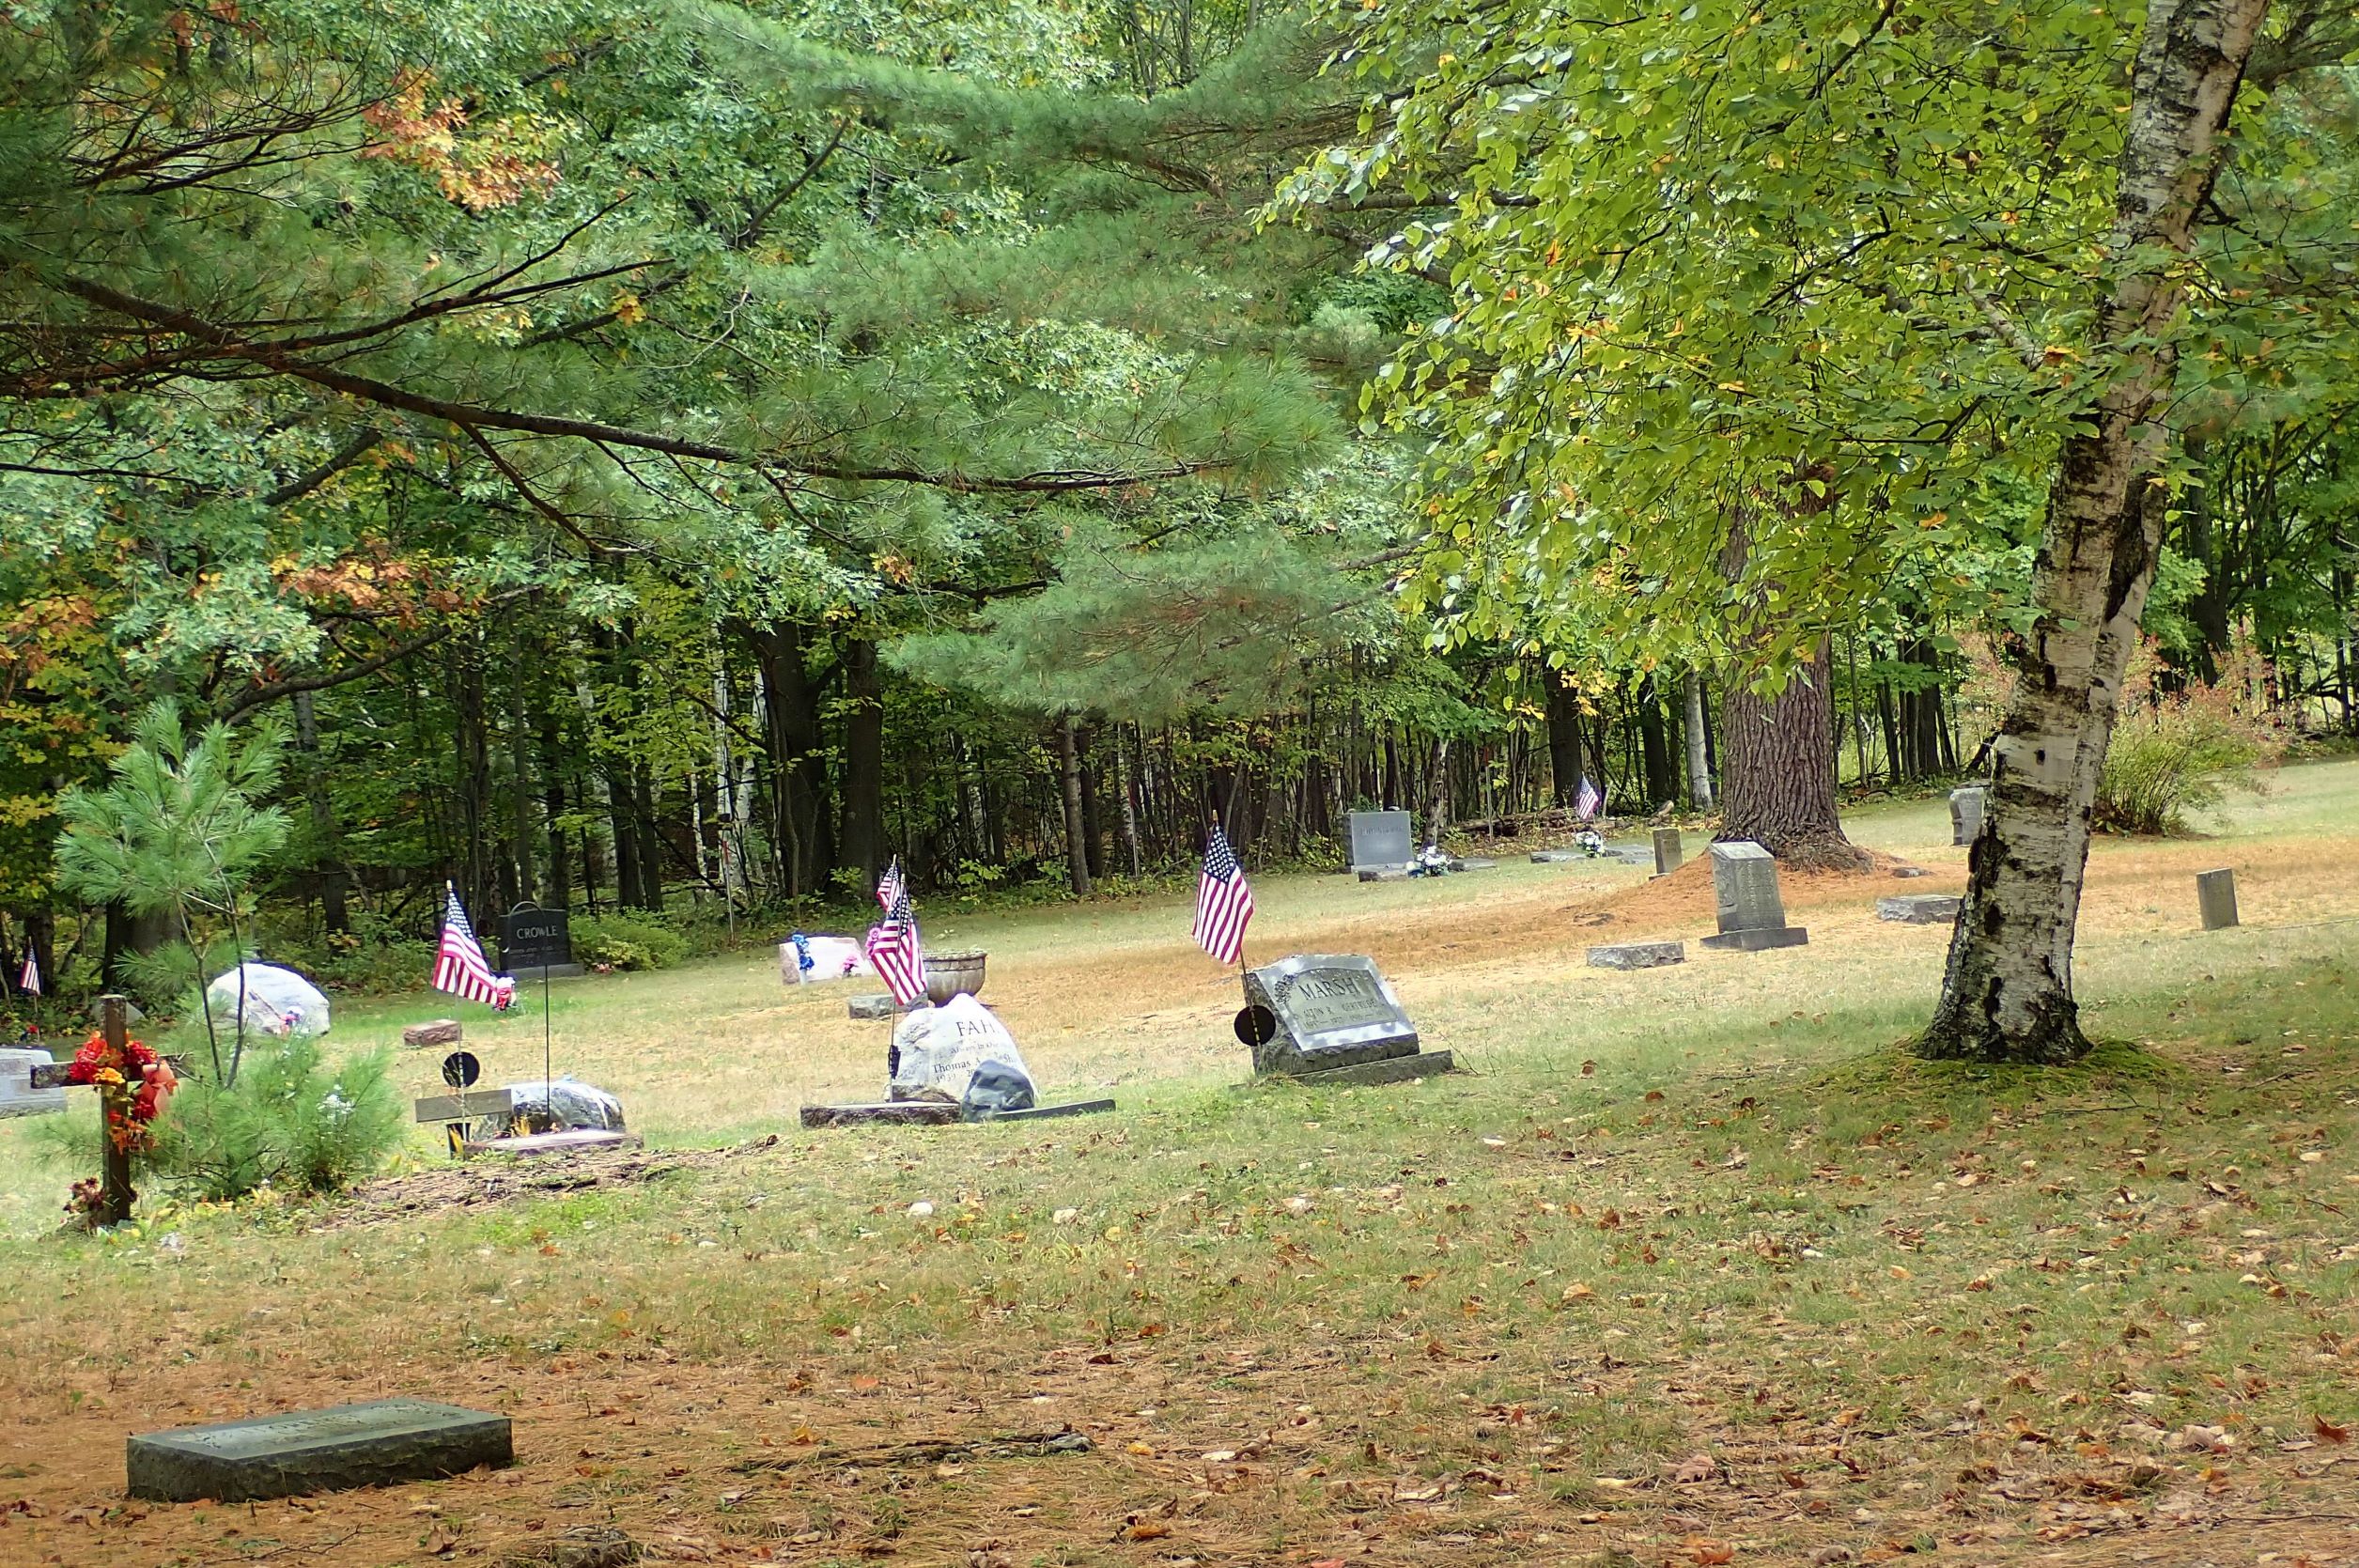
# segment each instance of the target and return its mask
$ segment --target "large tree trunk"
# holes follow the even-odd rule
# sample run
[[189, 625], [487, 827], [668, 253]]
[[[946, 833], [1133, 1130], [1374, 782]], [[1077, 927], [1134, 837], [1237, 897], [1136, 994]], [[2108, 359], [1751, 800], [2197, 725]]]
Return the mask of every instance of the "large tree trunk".
[[823, 680], [813, 677], [806, 665], [807, 629], [795, 624], [732, 622], [732, 628], [755, 656], [765, 695], [764, 734], [769, 767], [780, 884], [790, 897], [824, 891], [834, 865], [834, 846], [824, 804], [823, 757], [825, 739], [819, 699]]
[[1673, 773], [1670, 750], [1659, 681], [1653, 674], [1643, 676], [1633, 689], [1640, 743], [1644, 783], [1650, 807], [1676, 801], [1678, 790]]
[[343, 934], [349, 926], [345, 877], [337, 830], [320, 753], [319, 735], [313, 691], [297, 691], [293, 704], [297, 721], [297, 745], [303, 757], [303, 783], [311, 826], [312, 883], [321, 907], [323, 929], [329, 934]]
[[1969, 884], [1951, 943], [1943, 994], [1918, 1050], [1934, 1058], [2040, 1063], [2069, 1061], [2087, 1050], [2072, 989], [2071, 957], [2087, 850], [2090, 810], [2157, 556], [2164, 504], [2157, 478], [2165, 433], [2149, 422], [2171, 380], [2171, 336], [2182, 300], [2177, 255], [2192, 249], [2192, 219], [2217, 169], [2217, 147], [2268, 0], [2156, 0], [2147, 14], [2118, 167], [2116, 225], [2105, 253], [2140, 260], [2100, 299], [2091, 361], [2118, 353], [2101, 395], [2060, 451], [2032, 582], [2039, 621], [2015, 654], [2017, 680], [1993, 748], [1994, 770], [1982, 828], [1969, 853]]
[[1586, 768], [1582, 718], [1578, 694], [1564, 683], [1560, 673], [1551, 670], [1544, 674], [1547, 694], [1546, 716], [1552, 781], [1552, 800], [1557, 807], [1573, 806]]
[[1809, 660], [1794, 670], [1776, 696], [1764, 696], [1752, 690], [1748, 674], [1739, 670], [1724, 693], [1722, 714], [1724, 761], [1720, 841], [1751, 841], [1795, 865], [1864, 870], [1871, 862], [1843, 835], [1837, 801], [1830, 702], [1831, 668], [1827, 644], [1822, 639]]

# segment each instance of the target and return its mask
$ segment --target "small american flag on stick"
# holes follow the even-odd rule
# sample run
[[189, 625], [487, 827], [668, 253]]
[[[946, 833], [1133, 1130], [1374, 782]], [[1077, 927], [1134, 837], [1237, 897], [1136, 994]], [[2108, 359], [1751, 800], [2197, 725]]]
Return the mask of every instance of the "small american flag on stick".
[[1605, 795], [1598, 785], [1585, 775], [1580, 780], [1575, 801], [1575, 814], [1580, 820], [1587, 821], [1596, 816], [1605, 805]]
[[20, 991], [26, 996], [37, 997], [42, 995], [42, 981], [36, 955], [28, 945], [18, 983]]
[[1211, 827], [1200, 881], [1193, 934], [1197, 943], [1222, 964], [1240, 964], [1245, 932], [1254, 911], [1253, 895], [1234, 850], [1218, 823]]
[[447, 904], [431, 986], [504, 1011], [513, 1001], [516, 984], [511, 977], [493, 974], [454, 887], [446, 885]]
[[895, 855], [877, 882], [875, 894], [879, 906], [890, 915], [895, 903], [906, 894], [906, 883], [898, 859]]
[[911, 901], [905, 885], [899, 887], [882, 923], [871, 927], [863, 946], [871, 963], [884, 980], [897, 1003], [906, 1005], [925, 995], [920, 938]]

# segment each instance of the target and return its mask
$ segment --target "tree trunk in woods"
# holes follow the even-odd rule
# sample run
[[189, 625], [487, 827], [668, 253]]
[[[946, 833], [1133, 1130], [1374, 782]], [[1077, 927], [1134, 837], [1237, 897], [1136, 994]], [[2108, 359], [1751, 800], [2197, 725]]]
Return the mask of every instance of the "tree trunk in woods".
[[1701, 673], [1690, 668], [1683, 676], [1682, 689], [1684, 715], [1683, 730], [1689, 793], [1697, 810], [1711, 811], [1715, 802], [1707, 735], [1708, 727]]
[[875, 642], [863, 640], [850, 643], [845, 654], [846, 693], [849, 707], [846, 718], [840, 847], [843, 864], [862, 874], [863, 889], [874, 888], [883, 870], [886, 853], [883, 815], [884, 735], [883, 684]]
[[303, 757], [303, 783], [312, 831], [312, 883], [321, 908], [323, 928], [330, 934], [344, 933], [349, 926], [346, 884], [336, 826], [319, 751], [319, 735], [313, 691], [298, 691], [293, 698], [297, 725], [297, 745]]
[[835, 865], [821, 772], [825, 741], [819, 700], [821, 682], [807, 670], [807, 630], [797, 624], [735, 622], [730, 625], [754, 656], [763, 685], [765, 748], [768, 756], [779, 885], [792, 897], [823, 891]]
[[2104, 252], [2125, 267], [2098, 301], [2089, 362], [2118, 354], [2093, 404], [2059, 452], [2031, 585], [2039, 621], [2015, 653], [2016, 681], [1993, 748], [1993, 773], [1982, 827], [1969, 852], [1969, 884], [1952, 939], [1942, 996], [1917, 1050], [1932, 1058], [2023, 1063], [2069, 1062], [2088, 1049], [2072, 995], [2071, 959], [2088, 844], [2090, 811], [2157, 558], [2165, 499], [2158, 480], [2166, 432], [2151, 421], [2169, 386], [2194, 217], [2218, 172], [2219, 144], [2268, 0], [2155, 0], [2147, 12], [2118, 168], [2117, 222]]
[[1117, 727], [1114, 750], [1117, 792], [1120, 798], [1122, 834], [1130, 875], [1135, 878], [1142, 875], [1142, 862], [1139, 820], [1137, 774], [1130, 763], [1127, 737], [1123, 728]]
[[1872, 862], [1844, 837], [1837, 804], [1829, 694], [1831, 671], [1828, 649], [1823, 639], [1808, 660], [1796, 668], [1776, 696], [1764, 696], [1751, 690], [1749, 674], [1739, 669], [1723, 696], [1722, 717], [1724, 760], [1719, 842], [1753, 841], [1781, 860], [1800, 866], [1865, 870]]
[[1444, 736], [1435, 741], [1429, 771], [1427, 799], [1422, 815], [1424, 844], [1437, 846], [1448, 824], [1450, 739]]
[[1587, 768], [1579, 697], [1554, 670], [1545, 674], [1547, 737], [1552, 778], [1551, 790], [1553, 803], [1560, 808], [1572, 807]]
[[571, 859], [564, 829], [567, 804], [564, 771], [560, 764], [562, 753], [561, 733], [554, 706], [545, 706], [540, 716], [538, 741], [543, 791], [542, 806], [549, 828], [549, 856], [538, 899], [547, 908], [563, 908], [570, 906], [572, 894]]
[[1080, 760], [1081, 819], [1088, 872], [1094, 882], [1106, 875], [1103, 816], [1100, 799], [1099, 769], [1091, 760], [1094, 750], [1095, 729], [1083, 729], [1077, 736], [1076, 742]]
[[508, 735], [511, 770], [511, 824], [514, 898], [518, 901], [534, 898], [540, 880], [535, 853], [531, 757], [535, 730], [529, 720], [525, 675], [540, 661], [520, 634], [515, 664], [509, 671]]
[[1075, 722], [1070, 713], [1063, 715], [1055, 727], [1069, 877], [1072, 892], [1078, 896], [1087, 897], [1093, 890], [1087, 849], [1080, 766]]
[[1641, 742], [1645, 788], [1651, 807], [1676, 800], [1678, 790], [1674, 779], [1658, 677], [1652, 674], [1641, 678], [1633, 691]]

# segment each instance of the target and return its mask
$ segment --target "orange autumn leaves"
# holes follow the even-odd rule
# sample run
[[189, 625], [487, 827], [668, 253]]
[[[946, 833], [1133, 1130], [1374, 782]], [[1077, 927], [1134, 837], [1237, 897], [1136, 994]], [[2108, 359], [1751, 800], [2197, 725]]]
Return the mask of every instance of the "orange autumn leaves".
[[433, 99], [434, 80], [430, 72], [405, 70], [395, 77], [393, 95], [363, 111], [363, 117], [383, 139], [363, 150], [362, 156], [400, 162], [433, 176], [444, 196], [474, 212], [504, 207], [552, 189], [560, 177], [556, 164], [549, 156], [562, 133], [562, 122], [549, 116], [508, 115], [462, 138], [460, 132], [470, 122], [470, 109], [458, 98]]

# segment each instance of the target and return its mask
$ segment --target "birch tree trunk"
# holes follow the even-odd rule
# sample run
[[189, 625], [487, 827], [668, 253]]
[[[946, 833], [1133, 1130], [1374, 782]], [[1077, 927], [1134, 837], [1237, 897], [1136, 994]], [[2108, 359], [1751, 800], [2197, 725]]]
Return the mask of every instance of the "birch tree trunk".
[[1686, 672], [1682, 680], [1684, 713], [1684, 733], [1686, 769], [1691, 799], [1699, 811], [1709, 811], [1714, 808], [1715, 799], [1709, 757], [1707, 724], [1701, 673], [1692, 669]]
[[1056, 739], [1060, 768], [1061, 792], [1070, 885], [1075, 895], [1088, 897], [1094, 889], [1088, 862], [1086, 831], [1082, 803], [1081, 770], [1075, 719], [1069, 712], [1057, 722]]
[[2040, 620], [2016, 655], [2016, 682], [1993, 749], [1994, 769], [1983, 826], [1969, 852], [1969, 884], [1951, 943], [1942, 998], [1917, 1049], [1930, 1058], [2029, 1063], [2068, 1062], [2088, 1049], [2072, 995], [2071, 958], [2087, 852], [2090, 810], [2156, 562], [2163, 506], [2157, 476], [2165, 433], [2151, 420], [2171, 379], [2175, 328], [2195, 214], [2217, 171], [2218, 147], [2268, 0], [2155, 0], [2145, 20], [2118, 177], [2117, 215], [2107, 252], [2126, 267], [2098, 300], [2090, 361], [2113, 361], [2103, 392], [2059, 453], [2032, 585]]

